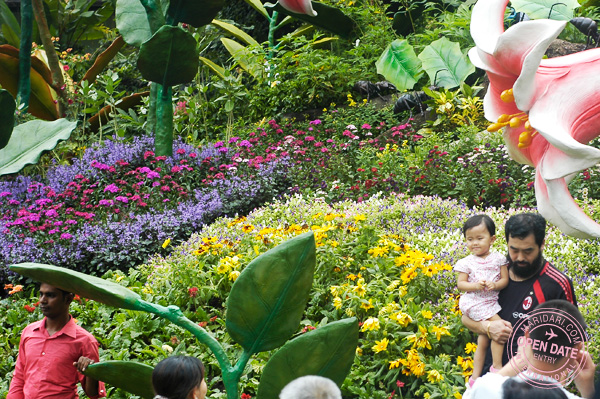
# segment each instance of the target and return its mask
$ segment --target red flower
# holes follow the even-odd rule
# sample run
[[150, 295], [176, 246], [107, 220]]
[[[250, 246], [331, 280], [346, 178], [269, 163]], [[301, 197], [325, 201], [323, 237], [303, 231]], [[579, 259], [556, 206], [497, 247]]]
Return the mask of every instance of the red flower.
[[31, 313], [35, 311], [35, 307], [27, 305], [24, 305], [24, 309]]
[[218, 316], [214, 316], [210, 318], [210, 321], [213, 322], [217, 319]]
[[244, 393], [241, 394], [241, 399], [251, 399], [251, 395]]
[[400, 388], [404, 387], [405, 383], [400, 381], [401, 380], [397, 380], [396, 385]]
[[198, 288], [196, 287], [191, 287], [193, 288], [188, 288], [188, 292], [190, 297], [192, 297], [192, 298], [197, 296]]
[[204, 328], [205, 327], [207, 326], [207, 322], [205, 321], [200, 322], [198, 324], [199, 326]]

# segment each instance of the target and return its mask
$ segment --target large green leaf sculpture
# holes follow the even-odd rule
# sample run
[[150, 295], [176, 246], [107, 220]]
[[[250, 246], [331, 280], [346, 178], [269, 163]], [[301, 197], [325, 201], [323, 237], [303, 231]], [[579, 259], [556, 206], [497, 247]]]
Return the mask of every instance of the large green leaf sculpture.
[[427, 73], [434, 85], [440, 86], [449, 89], [459, 86], [469, 75], [475, 72], [475, 68], [468, 59], [461, 51], [458, 43], [451, 42], [444, 37], [433, 42], [429, 45], [418, 55], [422, 62], [423, 68]]
[[511, 6], [518, 12], [522, 12], [528, 15], [532, 19], [550, 19], [568, 21], [574, 17], [574, 9], [580, 7], [580, 4], [575, 0], [563, 0], [559, 1], [551, 0], [511, 0]]
[[397, 89], [401, 91], [413, 88], [417, 82], [422, 73], [420, 60], [417, 57], [411, 45], [406, 40], [400, 39], [396, 39], [386, 48], [376, 63], [377, 72], [385, 77], [389, 81], [395, 85]]
[[273, 355], [264, 368], [262, 374], [258, 392], [257, 399], [276, 399], [284, 386], [294, 379], [306, 375], [318, 375], [329, 378], [339, 385], [341, 385], [350, 369], [354, 358], [358, 341], [359, 326], [355, 317], [334, 322], [302, 335], [290, 341]]
[[153, 367], [141, 363], [121, 361], [107, 361], [92, 364], [85, 370], [83, 374], [134, 394], [140, 396], [145, 399], [151, 399], [155, 397], [153, 392], [151, 378]]
[[147, 14], [146, 9], [139, 0], [117, 0], [115, 10], [115, 15], [116, 25], [119, 32], [123, 37], [126, 43], [138, 47], [143, 43], [152, 37], [154, 26], [161, 27], [165, 22], [163, 13], [158, 12]]
[[171, 0], [167, 13], [167, 18], [171, 21], [175, 21], [189, 24], [195, 27], [200, 27], [209, 24], [225, 4], [225, 0]]
[[76, 122], [71, 122], [65, 119], [60, 119], [50, 122], [38, 120], [30, 121], [15, 127], [8, 143], [4, 148], [0, 150], [0, 175], [15, 173], [19, 171], [28, 164], [32, 164], [37, 162], [44, 151], [52, 150], [59, 141], [68, 139], [76, 126]]
[[181, 28], [167, 25], [164, 25], [147, 41], [143, 43], [140, 49], [137, 65], [143, 77], [148, 80], [167, 86], [191, 82], [195, 76], [198, 70], [198, 59], [199, 55], [195, 40], [192, 35]]
[[13, 271], [37, 281], [43, 282], [57, 287], [66, 291], [76, 293], [82, 297], [94, 300], [114, 307], [135, 310], [143, 310], [141, 297], [132, 291], [118, 284], [96, 277], [68, 269], [51, 265], [34, 263], [23, 263], [9, 266], [12, 271]]
[[[353, 360], [358, 337], [358, 326], [355, 319], [349, 319], [329, 324], [286, 343], [290, 336], [297, 331], [309, 296], [316, 260], [316, 249], [313, 232], [309, 232], [288, 240], [255, 259], [242, 272], [234, 284], [227, 302], [226, 327], [231, 336], [242, 346], [243, 350], [234, 366], [222, 346], [213, 335], [186, 317], [177, 306], [164, 306], [144, 301], [134, 292], [118, 284], [64, 268], [36, 263], [24, 263], [10, 266], [11, 270], [36, 280], [46, 282], [60, 288], [115, 307], [149, 312], [166, 319], [190, 332], [213, 352], [221, 368], [222, 380], [227, 392], [228, 399], [239, 399], [238, 383], [252, 355], [257, 352], [273, 349], [285, 344], [273, 357], [266, 367], [267, 377], [262, 379], [259, 389], [266, 397], [276, 399], [272, 394], [284, 384], [301, 375], [317, 374], [329, 377], [340, 384], [348, 372]], [[117, 362], [101, 362], [88, 367], [89, 375], [143, 397], [152, 397], [148, 390], [149, 368]]]
[[292, 239], [253, 260], [244, 270], [235, 282], [227, 301], [227, 314], [226, 325], [229, 335], [245, 349], [251, 353], [270, 350], [284, 344], [297, 329], [309, 297], [316, 262], [314, 233], [308, 232]]
[[13, 96], [6, 90], [0, 89], [0, 149], [4, 148], [8, 143], [14, 128], [14, 121], [16, 106]]

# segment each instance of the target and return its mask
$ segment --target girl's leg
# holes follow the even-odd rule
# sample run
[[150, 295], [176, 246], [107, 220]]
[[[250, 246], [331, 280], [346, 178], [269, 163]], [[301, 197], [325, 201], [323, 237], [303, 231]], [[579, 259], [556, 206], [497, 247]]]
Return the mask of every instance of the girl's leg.
[[473, 381], [477, 378], [482, 375], [483, 367], [485, 362], [485, 358], [487, 350], [489, 344], [489, 340], [485, 334], [479, 334], [477, 342], [477, 348], [474, 354], [473, 359], [473, 373], [471, 377]]
[[[504, 344], [500, 344], [492, 340], [491, 345], [491, 349], [493, 364], [493, 369], [499, 370], [503, 367], [502, 360], [504, 348]], [[487, 320], [489, 321], [499, 320], [501, 319], [498, 315], [495, 315], [491, 318]]]

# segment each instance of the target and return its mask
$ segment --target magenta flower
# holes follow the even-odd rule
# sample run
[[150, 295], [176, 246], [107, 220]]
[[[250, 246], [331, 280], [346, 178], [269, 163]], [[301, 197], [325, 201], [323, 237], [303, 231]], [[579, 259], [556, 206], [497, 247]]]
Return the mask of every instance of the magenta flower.
[[62, 235], [61, 233], [60, 239], [67, 240], [71, 239], [73, 236], [71, 234], [67, 233], [63, 233]]
[[600, 66], [600, 49], [593, 49], [557, 58], [542, 59], [547, 47], [565, 27], [566, 21], [540, 20], [521, 22], [504, 31], [503, 23], [504, 13], [508, 0], [479, 0], [473, 9], [471, 24], [471, 33], [477, 47], [470, 50], [469, 55], [473, 64], [486, 71], [491, 84], [484, 100], [486, 118], [495, 122], [488, 130], [495, 131], [504, 128], [503, 134], [511, 157], [518, 162], [536, 167], [535, 192], [540, 213], [567, 234], [578, 237], [600, 237], [600, 225], [586, 215], [574, 201], [568, 189], [568, 183], [578, 171], [591, 167], [600, 161], [600, 150], [585, 144], [600, 134], [600, 114], [596, 103], [600, 89], [600, 75], [596, 72]]
[[104, 193], [105, 192], [109, 191], [107, 192], [115, 193], [121, 191], [115, 184], [110, 184], [104, 189]]

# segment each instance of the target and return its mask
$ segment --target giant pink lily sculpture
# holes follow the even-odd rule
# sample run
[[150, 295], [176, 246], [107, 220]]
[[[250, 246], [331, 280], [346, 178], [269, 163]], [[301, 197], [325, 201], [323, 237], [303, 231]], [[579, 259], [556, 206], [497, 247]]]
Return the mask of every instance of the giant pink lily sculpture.
[[289, 11], [296, 13], [302, 14], [306, 14], [310, 16], [315, 16], [318, 14], [313, 10], [311, 0], [279, 0], [278, 2], [281, 6]]
[[490, 81], [489, 89], [484, 99], [485, 118], [496, 122], [487, 129], [494, 132], [504, 127], [503, 133], [511, 157], [518, 162], [536, 167], [535, 190], [539, 212], [567, 234], [581, 238], [600, 237], [600, 225], [586, 215], [573, 199], [568, 189], [568, 184], [578, 171], [594, 166], [600, 161], [600, 150], [585, 144], [600, 134], [600, 48], [551, 59], [542, 59], [547, 47], [565, 27], [566, 21], [538, 20], [521, 22], [504, 31], [503, 18], [508, 0], [479, 0], [472, 10], [471, 34], [476, 44], [468, 53], [474, 65], [486, 71]]

